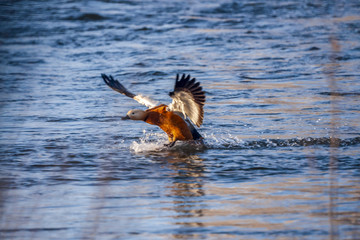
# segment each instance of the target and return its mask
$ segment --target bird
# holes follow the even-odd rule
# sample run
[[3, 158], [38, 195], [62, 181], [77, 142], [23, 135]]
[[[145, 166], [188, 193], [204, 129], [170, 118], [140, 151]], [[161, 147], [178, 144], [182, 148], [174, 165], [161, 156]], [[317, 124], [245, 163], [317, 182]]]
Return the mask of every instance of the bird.
[[111, 75], [101, 74], [101, 76], [106, 84], [114, 90], [148, 107], [148, 110], [135, 109], [129, 110], [126, 116], [121, 118], [123, 120], [132, 120], [143, 121], [149, 124], [158, 126], [167, 134], [169, 143], [164, 145], [168, 147], [173, 147], [177, 141], [195, 141], [203, 143], [203, 139], [204, 139], [194, 126], [200, 127], [203, 123], [204, 115], [204, 107], [206, 99], [205, 93], [196, 78], [192, 78], [189, 74], [176, 75], [174, 90], [168, 93], [172, 100], [172, 102], [168, 105], [162, 104], [158, 104], [152, 100], [140, 94], [135, 94], [126, 89], [118, 80], [114, 79]]

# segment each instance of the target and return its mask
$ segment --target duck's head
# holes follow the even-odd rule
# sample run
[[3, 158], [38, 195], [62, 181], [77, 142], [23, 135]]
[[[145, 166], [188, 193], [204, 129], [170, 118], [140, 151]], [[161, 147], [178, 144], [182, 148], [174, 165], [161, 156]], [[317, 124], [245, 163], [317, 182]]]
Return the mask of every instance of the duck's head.
[[146, 113], [145, 111], [137, 109], [133, 109], [135, 110], [130, 110], [125, 117], [122, 117], [122, 120], [129, 120], [127, 119], [136, 120], [143, 120], [145, 119], [147, 114]]

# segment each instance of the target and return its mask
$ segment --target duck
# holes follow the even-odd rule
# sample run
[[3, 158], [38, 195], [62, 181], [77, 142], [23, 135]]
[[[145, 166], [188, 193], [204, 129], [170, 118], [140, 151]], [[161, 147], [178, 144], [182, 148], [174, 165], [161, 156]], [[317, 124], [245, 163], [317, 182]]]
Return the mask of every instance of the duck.
[[137, 109], [133, 109], [127, 112], [126, 116], [120, 118], [123, 120], [129, 120], [142, 121], [152, 125], [156, 125], [166, 133], [168, 137], [169, 143], [164, 146], [173, 147], [177, 141], [193, 141], [203, 143], [203, 138], [194, 126], [200, 127], [203, 123], [204, 115], [204, 107], [206, 99], [205, 93], [196, 78], [192, 78], [189, 74], [176, 75], [174, 90], [168, 93], [172, 100], [172, 101], [169, 105], [163, 104], [159, 104], [153, 100], [141, 94], [135, 94], [131, 92], [122, 84], [110, 75], [102, 74], [100, 75], [108, 87], [128, 97], [133, 99], [139, 103], [149, 108], [145, 110]]

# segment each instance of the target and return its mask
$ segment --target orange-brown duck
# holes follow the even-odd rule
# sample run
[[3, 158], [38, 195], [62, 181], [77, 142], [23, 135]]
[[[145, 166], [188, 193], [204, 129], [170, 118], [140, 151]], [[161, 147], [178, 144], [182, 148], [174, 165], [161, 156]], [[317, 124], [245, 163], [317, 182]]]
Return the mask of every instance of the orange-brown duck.
[[129, 111], [123, 119], [140, 120], [150, 124], [159, 126], [168, 135], [169, 143], [167, 146], [172, 147], [178, 140], [183, 141], [199, 140], [203, 139], [193, 125], [194, 124], [199, 127], [202, 125], [204, 112], [203, 107], [205, 103], [205, 93], [202, 89], [199, 82], [196, 82], [196, 79], [188, 75], [183, 74], [179, 80], [179, 75], [176, 76], [174, 91], [170, 92], [169, 96], [173, 99], [171, 104], [167, 105], [163, 104], [156, 106], [156, 104], [149, 99], [141, 95], [136, 95], [128, 91], [119, 81], [114, 79], [113, 77], [102, 74], [102, 78], [109, 87], [118, 92], [132, 98], [142, 104], [146, 105], [150, 109], [144, 110], [135, 109]]

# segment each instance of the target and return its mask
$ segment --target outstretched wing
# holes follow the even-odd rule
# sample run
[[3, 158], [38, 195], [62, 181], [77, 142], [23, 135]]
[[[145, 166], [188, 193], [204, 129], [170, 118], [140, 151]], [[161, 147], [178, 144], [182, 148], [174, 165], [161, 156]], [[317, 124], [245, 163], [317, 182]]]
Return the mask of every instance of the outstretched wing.
[[180, 80], [177, 73], [175, 84], [174, 91], [169, 93], [170, 96], [173, 100], [169, 107], [170, 111], [177, 111], [181, 112], [184, 116], [189, 118], [195, 125], [199, 127], [202, 124], [204, 112], [203, 107], [205, 103], [205, 93], [202, 89], [199, 82], [196, 82], [196, 79], [194, 78], [191, 79], [191, 76], [183, 74]]
[[104, 74], [101, 74], [102, 77], [104, 81], [109, 87], [118, 92], [128, 97], [132, 98], [141, 104], [142, 104], [150, 108], [155, 107], [157, 104], [157, 102], [145, 96], [140, 95], [136, 95], [127, 90], [119, 81], [114, 79], [111, 75], [108, 76]]

